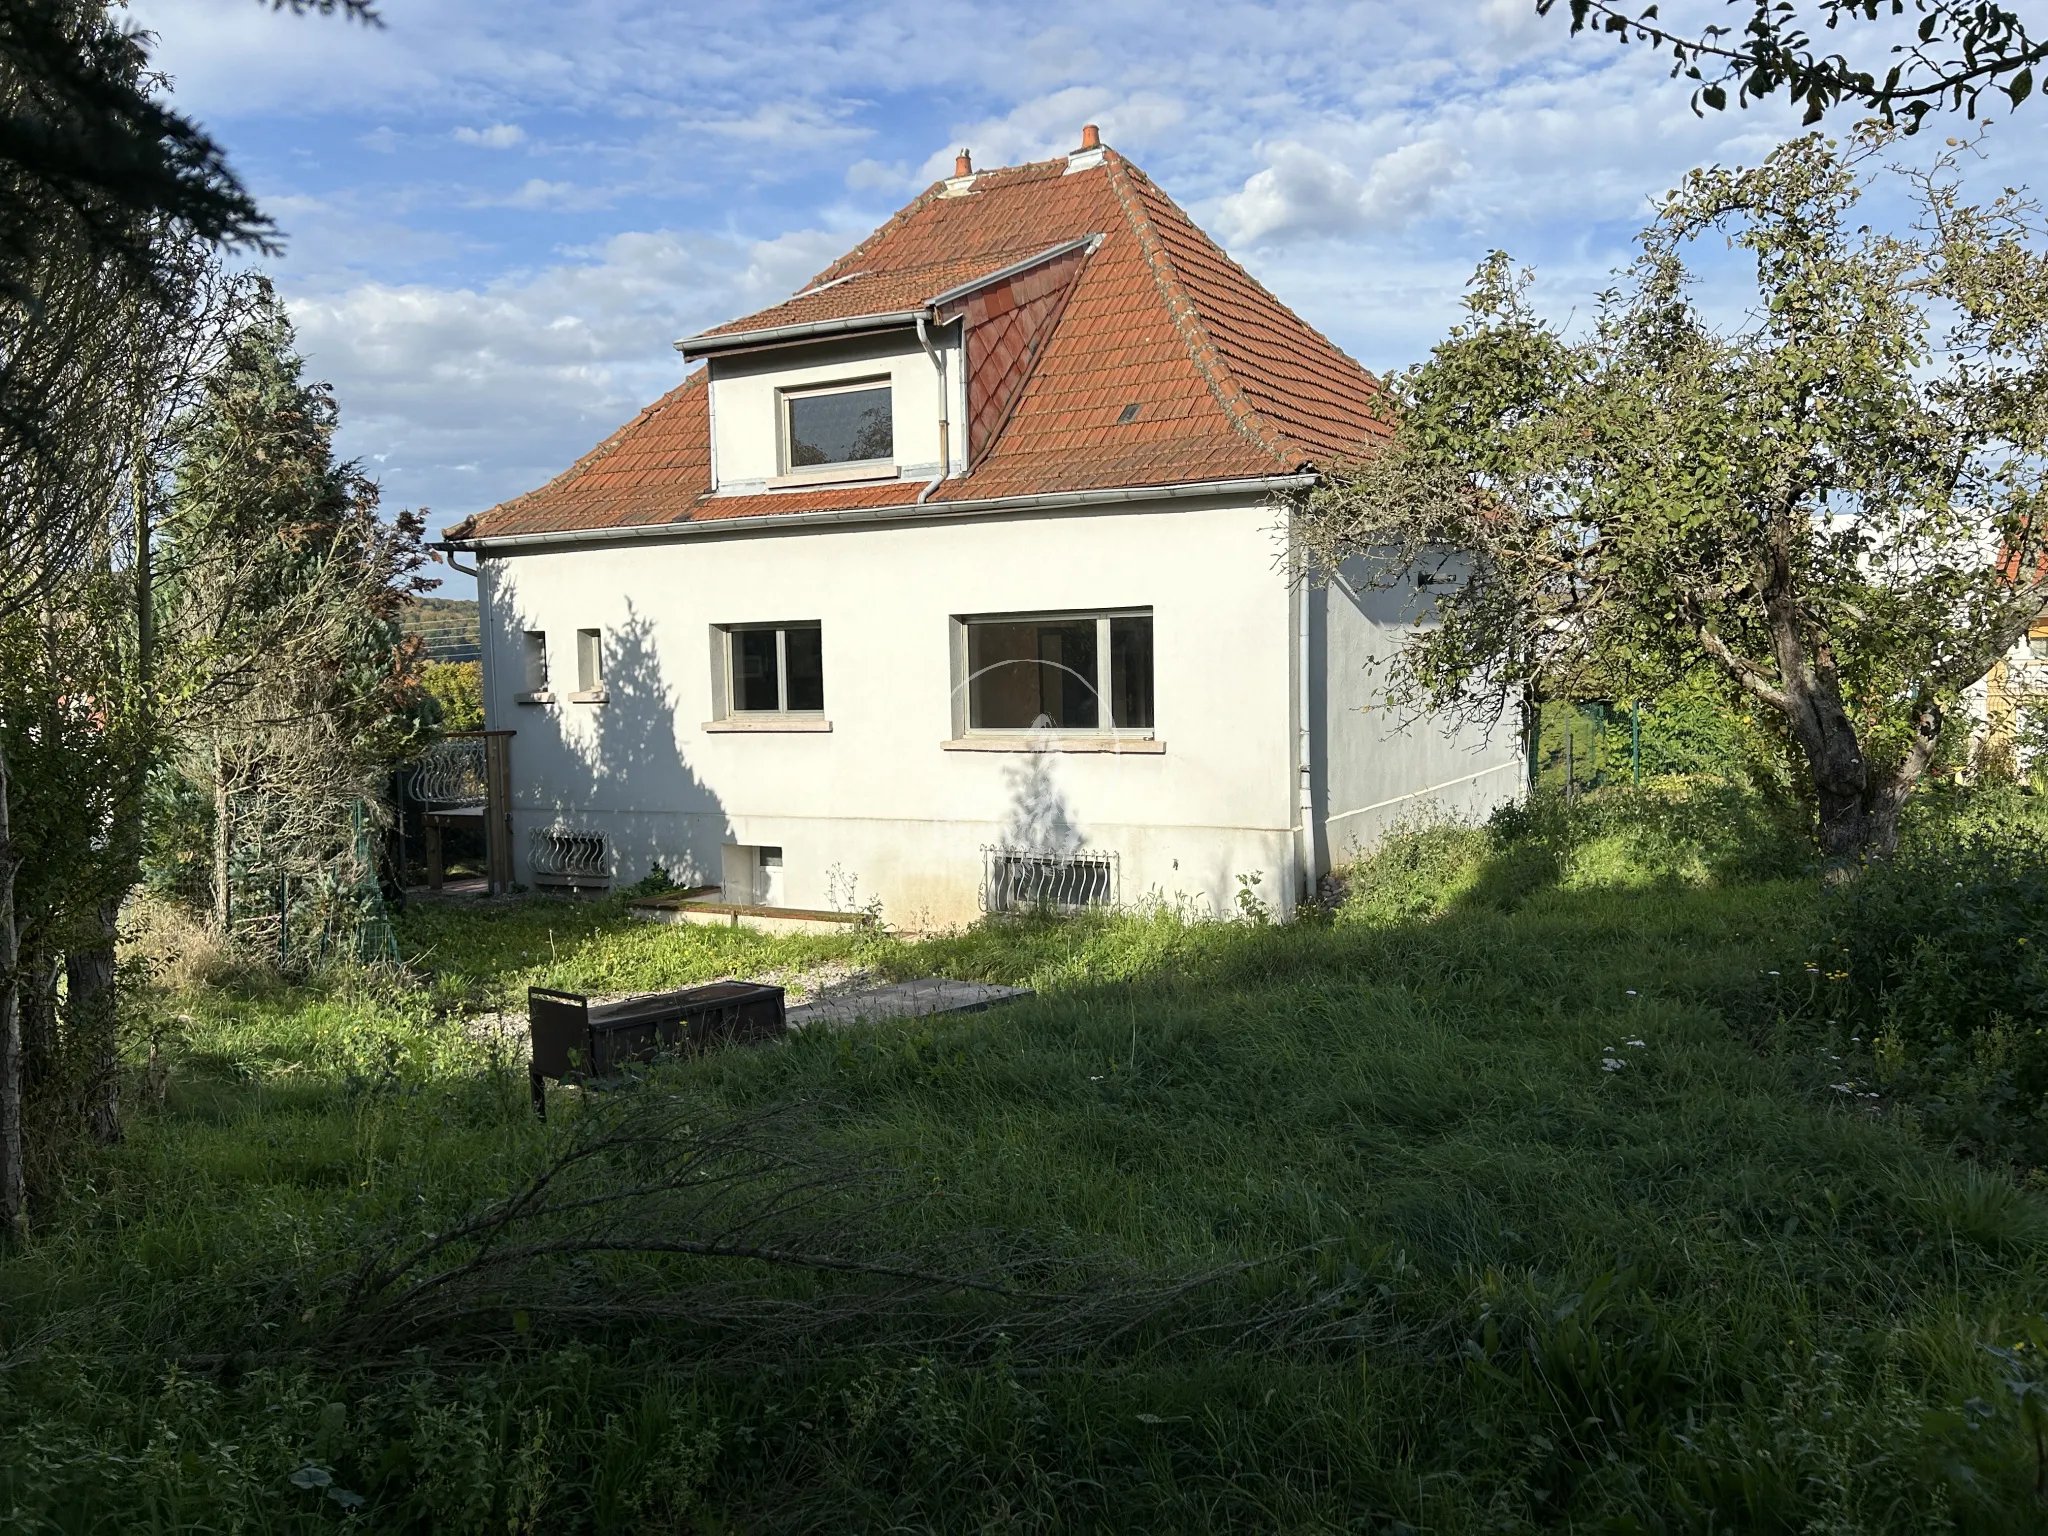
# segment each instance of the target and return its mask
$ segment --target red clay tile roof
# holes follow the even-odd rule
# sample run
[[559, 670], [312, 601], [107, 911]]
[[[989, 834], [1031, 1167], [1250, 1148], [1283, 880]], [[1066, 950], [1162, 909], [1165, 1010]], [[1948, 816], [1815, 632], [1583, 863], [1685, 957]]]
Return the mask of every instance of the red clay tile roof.
[[[931, 503], [1066, 491], [1182, 484], [1283, 474], [1365, 451], [1384, 430], [1371, 410], [1380, 386], [1366, 370], [1293, 314], [1235, 263], [1135, 166], [1108, 150], [1099, 166], [1070, 173], [1063, 159], [980, 173], [964, 196], [934, 185], [789, 301], [705, 333], [715, 335], [917, 309], [942, 293], [1085, 235], [1104, 237], [1084, 261], [994, 436], [967, 473], [942, 483]], [[730, 496], [711, 495], [705, 370], [699, 369], [554, 481], [447, 530], [452, 538], [708, 521], [802, 511], [906, 504], [923, 488], [913, 482]]]

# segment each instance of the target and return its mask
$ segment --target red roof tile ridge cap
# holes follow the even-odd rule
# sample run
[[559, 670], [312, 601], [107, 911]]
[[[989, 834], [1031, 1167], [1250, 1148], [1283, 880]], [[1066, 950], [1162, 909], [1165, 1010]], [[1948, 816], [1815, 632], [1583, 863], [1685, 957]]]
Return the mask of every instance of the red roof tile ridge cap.
[[1288, 468], [1305, 461], [1309, 455], [1272, 426], [1251, 402], [1210, 339], [1199, 309], [1181, 280], [1151, 218], [1131, 184], [1134, 175], [1158, 192], [1157, 185], [1113, 149], [1104, 149], [1104, 162], [1109, 172], [1109, 180], [1182, 341], [1212, 393], [1239, 431]]
[[[1186, 225], [1243, 280], [1339, 356], [1360, 370], [1376, 389], [1385, 387], [1377, 374], [1334, 342], [1261, 282], [1219, 244], [1194, 219], [1186, 218]], [[1171, 204], [1172, 199], [1147, 178], [1149, 185]]]
[[899, 209], [865, 238], [814, 276], [793, 298], [835, 279], [888, 233], [942, 194], [945, 181], [934, 181], [916, 197]]
[[684, 380], [649, 405], [558, 474], [531, 490], [472, 515], [467, 521], [474, 521], [517, 509], [551, 491], [572, 485], [599, 462], [610, 456], [633, 430], [679, 401], [683, 394], [708, 379], [708, 368], [699, 367], [687, 375]]

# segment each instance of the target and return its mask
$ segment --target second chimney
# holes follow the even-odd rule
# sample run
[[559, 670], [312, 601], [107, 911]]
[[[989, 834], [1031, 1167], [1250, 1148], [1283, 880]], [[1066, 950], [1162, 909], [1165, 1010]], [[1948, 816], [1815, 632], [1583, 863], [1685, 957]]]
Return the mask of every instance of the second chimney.
[[962, 148], [956, 156], [955, 177], [964, 177], [972, 175], [971, 155], [968, 149]]
[[1098, 126], [1093, 123], [1083, 126], [1081, 138], [1081, 149], [1085, 151], [1100, 148], [1100, 136]]

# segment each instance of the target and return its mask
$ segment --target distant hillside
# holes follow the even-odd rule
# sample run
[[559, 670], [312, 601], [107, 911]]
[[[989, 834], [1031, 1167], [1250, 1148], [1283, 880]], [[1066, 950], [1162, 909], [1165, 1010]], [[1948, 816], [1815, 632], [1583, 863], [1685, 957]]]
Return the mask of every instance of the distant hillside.
[[475, 601], [429, 597], [410, 600], [401, 621], [404, 632], [421, 638], [430, 657], [437, 661], [471, 661], [480, 659], [480, 630], [478, 605]]

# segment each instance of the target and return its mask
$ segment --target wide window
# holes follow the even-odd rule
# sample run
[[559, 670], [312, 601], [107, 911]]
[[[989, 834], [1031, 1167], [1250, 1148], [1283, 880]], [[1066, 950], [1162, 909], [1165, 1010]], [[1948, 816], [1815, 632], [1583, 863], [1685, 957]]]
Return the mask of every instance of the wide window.
[[773, 626], [735, 626], [726, 631], [730, 712], [735, 715], [810, 714], [822, 712], [824, 705], [821, 628], [818, 624], [792, 624]]
[[860, 465], [890, 462], [894, 454], [891, 390], [888, 382], [867, 382], [784, 393], [782, 397], [785, 470], [798, 473], [840, 465]]
[[1148, 731], [1154, 726], [1152, 615], [1147, 611], [980, 617], [965, 620], [969, 730], [1001, 732], [1043, 730], [1070, 732]]

